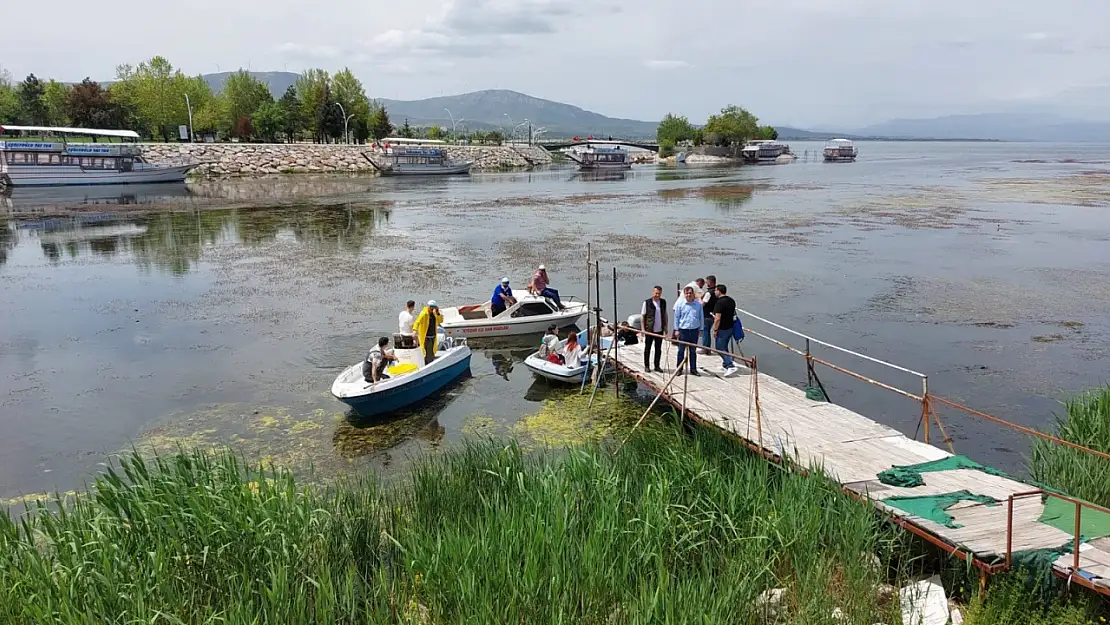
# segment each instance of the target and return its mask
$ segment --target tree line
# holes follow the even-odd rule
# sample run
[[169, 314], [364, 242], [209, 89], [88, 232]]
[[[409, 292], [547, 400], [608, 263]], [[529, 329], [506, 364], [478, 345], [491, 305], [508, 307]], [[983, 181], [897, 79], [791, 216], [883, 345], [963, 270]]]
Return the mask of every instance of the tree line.
[[[350, 140], [359, 142], [387, 137], [395, 130], [383, 105], [367, 97], [362, 84], [347, 67], [333, 75], [322, 69], [308, 70], [276, 100], [266, 85], [242, 69], [231, 74], [220, 92], [215, 92], [201, 76], [187, 76], [163, 57], [156, 56], [135, 66], [122, 64], [116, 68], [116, 80], [106, 86], [88, 78], [72, 86], [54, 80], [44, 81], [32, 73], [19, 83], [14, 83], [9, 73], [0, 68], [0, 124], [130, 129], [145, 137], [167, 141], [178, 136], [178, 126], [189, 125], [189, 107], [192, 111], [192, 129], [195, 135], [243, 141], [292, 141], [308, 139], [318, 142], [340, 141], [347, 130]], [[405, 132], [415, 137], [424, 130], [410, 127], [406, 119]]]
[[657, 140], [661, 154], [667, 155], [673, 153], [676, 145], [687, 142], [696, 145], [731, 146], [741, 145], [753, 139], [777, 139], [778, 133], [772, 126], [766, 125], [761, 126], [757, 117], [742, 107], [731, 105], [722, 109], [719, 114], [710, 115], [705, 124], [697, 128], [684, 116], [667, 113], [657, 128]]

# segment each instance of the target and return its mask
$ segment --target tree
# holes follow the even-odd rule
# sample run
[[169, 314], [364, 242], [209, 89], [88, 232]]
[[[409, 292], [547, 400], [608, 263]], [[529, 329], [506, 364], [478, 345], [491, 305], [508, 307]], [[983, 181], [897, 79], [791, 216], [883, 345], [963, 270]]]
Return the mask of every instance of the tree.
[[226, 120], [228, 116], [226, 101], [222, 96], [214, 96], [199, 107], [194, 109], [193, 122], [193, 131], [197, 134], [214, 134], [218, 136], [221, 131], [227, 129]]
[[19, 85], [18, 91], [19, 101], [19, 118], [25, 124], [33, 126], [40, 126], [47, 125], [47, 111], [42, 98], [45, 90], [44, 83], [32, 73]]
[[370, 125], [370, 133], [376, 141], [380, 141], [391, 134], [394, 129], [392, 125], [387, 110], [379, 103], [377, 103], [371, 116]]
[[303, 129], [304, 125], [302, 115], [302, 104], [298, 96], [297, 90], [295, 86], [289, 86], [278, 103], [282, 110], [283, 126], [281, 130], [285, 135], [287, 142], [293, 142], [299, 132]]
[[679, 142], [693, 140], [695, 130], [686, 117], [682, 116], [677, 116], [668, 112], [658, 126], [657, 131], [657, 140], [660, 144], [669, 143], [672, 147]]
[[749, 112], [741, 107], [731, 105], [722, 109], [719, 115], [710, 115], [704, 129], [707, 140], [713, 134], [715, 145], [732, 145], [741, 144], [757, 136], [759, 132], [758, 119]]
[[251, 120], [255, 133], [265, 141], [271, 143], [277, 142], [277, 135], [286, 129], [285, 109], [280, 103], [272, 101], [262, 103], [252, 115]]
[[427, 139], [434, 140], [438, 140], [442, 139], [445, 135], [444, 129], [437, 125], [428, 128], [425, 134]]
[[768, 125], [766, 126], [760, 126], [758, 130], [758, 138], [768, 140], [774, 140], [778, 138], [778, 131], [772, 126]]
[[414, 138], [415, 134], [411, 126], [410, 126], [408, 118], [406, 118], [404, 124], [401, 129], [400, 132], [401, 137], [406, 138]]
[[188, 77], [174, 68], [164, 57], [156, 56], [136, 67], [125, 65], [117, 67], [117, 81], [110, 90], [113, 100], [132, 107], [138, 114], [138, 123], [147, 135], [160, 136], [167, 142], [178, 125], [188, 123], [188, 110], [186, 106], [186, 94], [194, 110], [203, 107], [212, 97], [211, 89], [200, 76]]
[[329, 79], [328, 72], [320, 69], [310, 69], [305, 71], [297, 81], [295, 85], [298, 98], [301, 103], [301, 118], [304, 124], [304, 128], [312, 133], [315, 141], [322, 141], [326, 135], [325, 131], [327, 111], [330, 96]]
[[66, 114], [74, 125], [78, 127], [95, 128], [102, 128], [109, 125], [108, 121], [109, 111], [111, 105], [108, 94], [98, 82], [91, 81], [87, 76], [82, 82], [72, 87], [67, 94], [65, 105]]
[[47, 124], [51, 126], [68, 126], [71, 121], [67, 112], [67, 101], [70, 88], [52, 78], [45, 86], [41, 99], [45, 108]]
[[251, 139], [249, 134], [245, 136], [240, 134], [241, 130], [251, 127], [250, 121], [257, 110], [265, 103], [272, 103], [273, 98], [266, 84], [256, 79], [247, 71], [241, 69], [229, 76], [226, 82], [221, 95], [226, 102], [228, 129], [229, 135], [242, 139]]
[[11, 82], [11, 74], [0, 65], [0, 123], [11, 123], [15, 121], [19, 113], [19, 100], [18, 95]]

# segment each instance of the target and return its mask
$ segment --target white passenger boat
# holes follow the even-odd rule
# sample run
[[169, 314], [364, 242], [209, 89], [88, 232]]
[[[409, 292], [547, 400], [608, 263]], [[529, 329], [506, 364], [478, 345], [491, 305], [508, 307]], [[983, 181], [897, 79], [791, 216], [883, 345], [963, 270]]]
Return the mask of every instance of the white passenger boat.
[[825, 145], [823, 151], [824, 160], [828, 162], [850, 162], [855, 161], [858, 154], [858, 151], [851, 140], [839, 138], [829, 140]]
[[740, 152], [744, 162], [754, 164], [771, 164], [792, 161], [794, 157], [788, 145], [775, 140], [754, 140], [748, 142]]
[[[591, 365], [597, 365], [597, 355], [593, 354], [583, 358], [580, 362], [561, 364], [552, 362], [540, 356], [538, 349], [526, 358], [524, 363], [535, 375], [554, 382], [579, 384]], [[613, 337], [601, 337], [601, 349], [603, 354], [609, 350]], [[581, 345], [589, 346], [587, 332], [583, 331], [577, 335]], [[604, 373], [610, 373], [614, 368], [611, 363], [607, 363]], [[565, 344], [566, 338], [559, 342], [560, 350]]]
[[496, 316], [492, 316], [491, 301], [478, 304], [440, 309], [443, 319], [442, 327], [448, 336], [493, 337], [543, 333], [553, 323], [560, 327], [575, 325], [588, 311], [586, 304], [571, 297], [561, 298], [565, 309], [560, 310], [551, 299], [523, 291], [516, 295], [518, 301]]
[[384, 155], [390, 166], [381, 172], [386, 175], [457, 175], [468, 174], [473, 161], [455, 161], [449, 158], [445, 150], [437, 147], [391, 147], [384, 150]]
[[399, 348], [393, 349], [398, 362], [386, 368], [389, 378], [374, 383], [366, 381], [362, 370], [363, 360], [344, 370], [334, 381], [330, 391], [335, 398], [351, 407], [360, 416], [366, 417], [387, 414], [410, 406], [436, 393], [468, 371], [472, 354], [464, 339], [457, 339], [438, 334], [439, 348], [433, 361], [425, 364], [423, 352], [420, 348], [407, 349]]
[[625, 170], [631, 169], [631, 159], [628, 150], [617, 147], [598, 147], [588, 146], [583, 150], [573, 150], [565, 154], [577, 163], [581, 171], [602, 171]]
[[168, 166], [149, 163], [143, 158], [141, 146], [124, 143], [71, 143], [66, 140], [67, 136], [87, 136], [137, 140], [140, 136], [133, 131], [1, 125], [0, 133], [21, 132], [60, 137], [58, 141], [35, 141], [15, 139], [0, 140], [0, 185], [21, 186], [50, 186], [161, 183], [182, 182], [193, 165]]

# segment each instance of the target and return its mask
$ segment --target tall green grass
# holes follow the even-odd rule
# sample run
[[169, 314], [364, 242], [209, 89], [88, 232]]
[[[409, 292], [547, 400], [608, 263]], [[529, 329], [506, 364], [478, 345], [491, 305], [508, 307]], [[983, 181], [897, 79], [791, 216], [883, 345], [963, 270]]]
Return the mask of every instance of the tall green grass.
[[[1072, 495], [1110, 508], [1110, 461], [1056, 444], [1038, 439], [1034, 442], [1030, 462], [1030, 471], [1033, 479]], [[1110, 386], [1082, 394], [1065, 403], [1066, 417], [1056, 419], [1057, 434], [1060, 438], [1103, 452], [1110, 453]]]
[[343, 483], [326, 490], [299, 487], [288, 473], [245, 466], [231, 455], [182, 454], [150, 460], [130, 456], [94, 483], [88, 494], [51, 513], [44, 506], [13, 521], [0, 514], [0, 623], [167, 623], [750, 623], [762, 620], [755, 599], [767, 588], [787, 588], [782, 615], [793, 623], [832, 623], [836, 607], [853, 623], [897, 623], [897, 606], [877, 604], [874, 588], [888, 573], [873, 566], [867, 554], [899, 552], [898, 534], [868, 507], [848, 499], [824, 479], [784, 473], [711, 431], [686, 437], [674, 431], [644, 431], [614, 457], [610, 448], [594, 446], [556, 453], [524, 453], [513, 444], [477, 443], [418, 462], [407, 482], [385, 486], [368, 479]]

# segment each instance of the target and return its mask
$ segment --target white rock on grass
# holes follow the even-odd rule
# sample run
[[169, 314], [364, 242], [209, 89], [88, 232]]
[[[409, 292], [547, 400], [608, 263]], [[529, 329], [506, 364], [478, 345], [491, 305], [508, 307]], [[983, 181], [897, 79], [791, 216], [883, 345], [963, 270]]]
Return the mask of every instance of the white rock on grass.
[[938, 576], [934, 576], [914, 583], [900, 589], [899, 593], [903, 625], [946, 625], [949, 620], [949, 611], [946, 594]]

